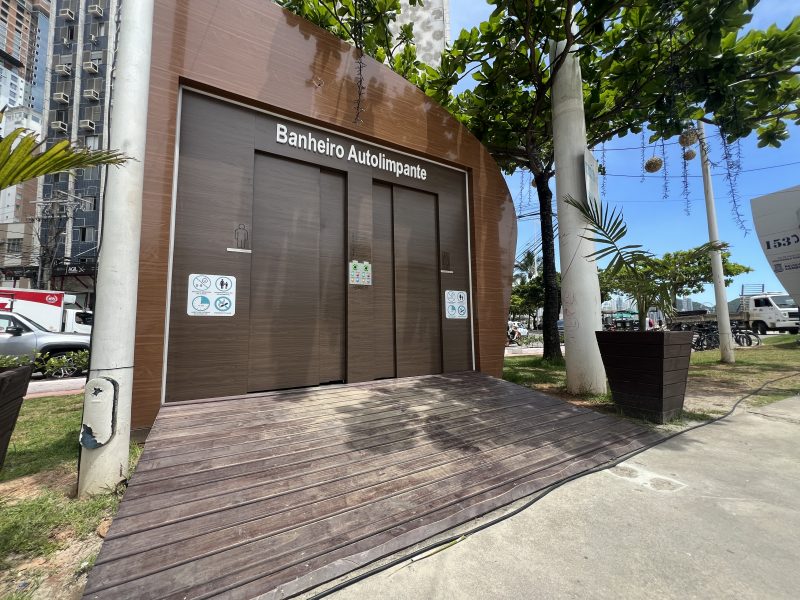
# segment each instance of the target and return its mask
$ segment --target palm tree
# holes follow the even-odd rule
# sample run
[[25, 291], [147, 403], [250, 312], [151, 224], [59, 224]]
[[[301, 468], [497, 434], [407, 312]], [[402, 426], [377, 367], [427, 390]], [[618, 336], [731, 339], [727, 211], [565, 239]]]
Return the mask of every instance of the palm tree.
[[537, 256], [541, 244], [537, 244], [532, 248], [526, 249], [519, 260], [514, 263], [514, 285], [524, 284], [537, 276], [540, 260]]
[[[62, 140], [49, 148], [45, 148], [46, 141], [38, 141], [36, 133], [19, 127], [0, 141], [0, 190], [17, 185], [42, 176], [76, 169], [104, 165], [120, 165], [129, 159], [119, 151], [98, 150], [76, 147], [68, 140]], [[0, 112], [0, 125], [5, 116], [5, 106]]]
[[[85, 148], [74, 147], [69, 140], [63, 140], [44, 150], [45, 141], [38, 142], [36, 134], [23, 128], [19, 128], [0, 141], [0, 190], [46, 175], [78, 168], [85, 168], [107, 164], [120, 165], [129, 159], [119, 151], [92, 150]], [[0, 124], [4, 115], [4, 108], [0, 113]]]
[[[653, 307], [669, 317], [674, 314], [675, 308], [672, 296], [673, 281], [670, 274], [664, 274], [663, 264], [651, 253], [638, 244], [623, 244], [623, 240], [628, 232], [622, 212], [617, 208], [609, 209], [608, 205], [597, 202], [580, 201], [568, 196], [565, 201], [579, 211], [587, 222], [586, 234], [581, 237], [597, 244], [597, 249], [585, 258], [602, 259], [610, 257], [610, 261], [604, 269], [608, 282], [636, 302], [639, 316], [639, 328], [644, 332], [647, 310]], [[703, 256], [714, 250], [724, 250], [729, 246], [722, 242], [708, 242], [702, 245], [687, 251], [687, 256], [694, 259]]]

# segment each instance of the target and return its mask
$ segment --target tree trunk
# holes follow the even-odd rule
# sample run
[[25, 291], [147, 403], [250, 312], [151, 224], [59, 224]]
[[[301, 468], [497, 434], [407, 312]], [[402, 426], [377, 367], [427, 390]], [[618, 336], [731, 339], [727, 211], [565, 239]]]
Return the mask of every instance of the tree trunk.
[[637, 305], [639, 330], [644, 332], [647, 328], [646, 324], [648, 316], [648, 310], [652, 300], [648, 297], [644, 296], [640, 296], [635, 298]]
[[557, 327], [559, 311], [559, 294], [555, 262], [552, 199], [553, 195], [548, 185], [550, 177], [546, 172], [534, 175], [540, 208], [540, 216], [542, 240], [542, 266], [544, 286], [544, 301], [542, 322], [543, 340], [543, 359], [553, 361], [561, 361], [563, 358], [560, 346], [560, 337]]

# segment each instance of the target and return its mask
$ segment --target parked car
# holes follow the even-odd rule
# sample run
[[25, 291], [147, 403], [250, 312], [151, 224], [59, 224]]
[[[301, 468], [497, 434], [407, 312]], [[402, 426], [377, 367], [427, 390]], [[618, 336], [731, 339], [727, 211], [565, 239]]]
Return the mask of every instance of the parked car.
[[[47, 354], [49, 358], [59, 358], [69, 353], [90, 349], [90, 335], [80, 333], [55, 333], [49, 331], [34, 321], [21, 315], [5, 311], [0, 311], [0, 355], [25, 356], [35, 359], [37, 355]], [[62, 367], [54, 376], [68, 376], [74, 374], [75, 370]]]

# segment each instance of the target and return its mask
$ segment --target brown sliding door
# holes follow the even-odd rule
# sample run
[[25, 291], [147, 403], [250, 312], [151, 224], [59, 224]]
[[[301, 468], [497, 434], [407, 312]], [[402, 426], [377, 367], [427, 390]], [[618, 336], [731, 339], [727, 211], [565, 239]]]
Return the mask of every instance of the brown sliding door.
[[248, 391], [310, 386], [344, 379], [345, 268], [344, 247], [344, 208], [345, 188], [343, 176], [320, 171], [317, 167], [293, 161], [257, 154], [255, 159], [254, 186]]
[[439, 294], [439, 261], [437, 213], [437, 199], [435, 195], [399, 187], [393, 187], [395, 287], [396, 375], [400, 377], [442, 373], [442, 348]]
[[392, 192], [391, 186], [377, 182], [373, 184], [372, 197], [372, 264], [374, 273], [372, 290], [371, 345], [371, 354], [369, 358], [369, 373], [370, 379], [392, 378], [396, 376], [395, 353], [394, 279]]
[[323, 171], [320, 174], [320, 204], [319, 299], [319, 383], [340, 382], [346, 379], [346, 289], [347, 267], [345, 257], [345, 236], [346, 230], [345, 219], [346, 181], [344, 175]]

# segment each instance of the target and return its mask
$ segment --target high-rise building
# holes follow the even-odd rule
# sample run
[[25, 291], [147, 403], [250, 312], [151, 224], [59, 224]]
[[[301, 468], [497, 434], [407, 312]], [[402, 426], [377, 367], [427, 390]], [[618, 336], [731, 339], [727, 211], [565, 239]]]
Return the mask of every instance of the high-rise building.
[[[4, 106], [29, 106], [33, 87], [38, 84], [42, 90], [46, 49], [46, 33], [48, 29], [49, 0], [0, 0], [0, 59], [2, 63], [0, 70], [0, 100]], [[41, 106], [34, 107], [41, 111]]]
[[402, 1], [402, 9], [396, 23], [396, 29], [405, 24], [413, 23], [414, 40], [416, 45], [418, 59], [434, 67], [439, 67], [442, 53], [449, 41], [450, 14], [449, 9], [449, 0], [425, 0], [424, 6], [409, 6], [406, 1]]
[[[116, 38], [118, 0], [54, 0], [50, 31], [50, 73], [45, 88], [44, 109], [48, 124], [44, 133], [49, 146], [68, 138], [73, 144], [93, 149], [107, 148], [111, 82]], [[80, 295], [88, 303], [93, 290], [93, 275], [96, 269], [97, 249], [105, 172], [103, 168], [96, 167], [44, 177], [41, 187], [41, 198], [44, 204], [58, 204], [66, 216], [63, 235], [43, 235], [52, 247], [44, 248], [42, 254], [54, 254], [52, 280], [55, 286]], [[43, 228], [47, 228], [47, 219], [42, 219]]]
[[0, 79], [0, 105], [13, 107], [26, 106], [41, 112], [43, 91], [46, 68], [47, 36], [49, 22], [50, 0], [0, 0]]
[[[47, 59], [47, 34], [49, 30], [50, 0], [0, 0], [0, 107], [6, 107], [0, 136], [5, 137], [17, 128], [23, 128], [37, 135], [41, 134], [43, 123], [42, 111]], [[23, 279], [30, 275], [28, 267], [36, 261], [36, 241], [34, 221], [37, 196], [37, 183], [32, 181], [0, 191], [0, 267], [4, 280], [9, 267], [14, 271], [11, 275], [13, 279]]]
[[[34, 219], [36, 212], [37, 181], [30, 181], [4, 189], [0, 193], [0, 269], [4, 270], [8, 268], [23, 269], [35, 261], [36, 235]], [[6, 110], [0, 134], [5, 137], [18, 128], [26, 129], [38, 136], [41, 132], [42, 124], [41, 114], [29, 107], [20, 106]], [[26, 274], [21, 272], [17, 278]]]
[[30, 30], [28, 55], [25, 74], [26, 85], [24, 97], [24, 106], [31, 108], [38, 113], [43, 113], [45, 84], [47, 77], [49, 29], [50, 23], [50, 0], [35, 0], [31, 3], [30, 16]]

